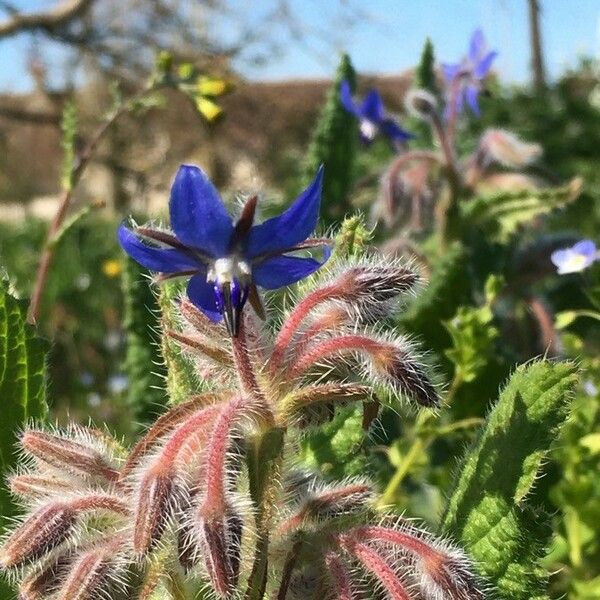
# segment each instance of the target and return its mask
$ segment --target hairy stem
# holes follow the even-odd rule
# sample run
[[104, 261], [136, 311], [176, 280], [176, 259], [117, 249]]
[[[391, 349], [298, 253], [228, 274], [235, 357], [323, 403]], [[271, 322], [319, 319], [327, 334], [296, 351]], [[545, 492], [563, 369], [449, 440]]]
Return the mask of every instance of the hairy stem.
[[150, 84], [128, 101], [124, 102], [110, 114], [106, 120], [99, 126], [79, 156], [72, 169], [72, 184], [67, 188], [63, 190], [57, 211], [49, 227], [36, 274], [27, 317], [29, 323], [34, 324], [38, 322], [41, 309], [41, 305], [46, 284], [52, 265], [56, 249], [55, 238], [60, 231], [72, 202], [74, 192], [99, 143], [117, 120], [129, 111], [132, 104], [155, 89], [155, 84]]
[[274, 502], [273, 491], [279, 479], [279, 470], [281, 466], [285, 431], [281, 428], [272, 428], [264, 433], [258, 434], [248, 442], [247, 461], [251, 497], [256, 509], [256, 529], [258, 535], [255, 550], [254, 561], [245, 596], [245, 600], [262, 600], [265, 594], [268, 571], [269, 533]]

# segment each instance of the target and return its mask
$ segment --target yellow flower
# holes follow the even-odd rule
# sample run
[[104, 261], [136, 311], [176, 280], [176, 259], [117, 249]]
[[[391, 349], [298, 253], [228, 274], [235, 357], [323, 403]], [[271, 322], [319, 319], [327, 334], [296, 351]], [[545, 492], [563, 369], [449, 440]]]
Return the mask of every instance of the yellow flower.
[[213, 122], [217, 120], [223, 113], [223, 109], [216, 104], [216, 103], [209, 99], [198, 95], [195, 99], [197, 109], [204, 118], [209, 122]]
[[105, 260], [102, 266], [102, 271], [104, 275], [110, 278], [114, 278], [120, 275], [122, 271], [122, 263], [118, 260], [113, 259]]
[[209, 76], [199, 76], [197, 83], [197, 90], [201, 96], [220, 96], [232, 90], [232, 86], [231, 83], [223, 79]]

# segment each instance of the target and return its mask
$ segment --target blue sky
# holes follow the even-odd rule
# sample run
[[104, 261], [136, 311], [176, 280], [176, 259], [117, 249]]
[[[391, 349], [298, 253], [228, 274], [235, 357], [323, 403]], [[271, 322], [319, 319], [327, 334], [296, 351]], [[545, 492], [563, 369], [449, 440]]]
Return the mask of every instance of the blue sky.
[[[330, 76], [337, 61], [337, 51], [349, 51], [359, 72], [380, 73], [396, 73], [413, 66], [418, 59], [425, 38], [429, 35], [435, 43], [437, 57], [444, 62], [457, 61], [465, 52], [470, 34], [478, 26], [483, 27], [490, 45], [501, 53], [496, 65], [501, 77], [507, 82], [525, 82], [528, 76], [529, 56], [526, 0], [372, 0], [368, 2], [357, 0], [290, 0], [307, 36], [308, 49], [292, 43], [281, 33], [278, 37], [287, 50], [284, 55], [260, 67], [253, 67], [240, 60], [237, 66], [244, 76], [259, 80]], [[600, 0], [542, 0], [542, 34], [548, 69], [551, 76], [555, 76], [576, 63], [579, 55], [600, 56]], [[29, 45], [23, 37], [0, 41], [0, 89], [16, 91], [26, 89], [30, 82], [25, 73]], [[348, 5], [365, 14], [365, 18], [350, 28], [339, 20], [340, 5]], [[240, 11], [246, 11], [249, 19], [261, 17], [257, 7], [267, 7], [270, 1], [231, 0], [233, 5], [239, 4]], [[32, 10], [52, 6], [56, 0], [18, 0], [12, 2], [24, 10]], [[324, 44], [315, 31], [328, 30], [333, 41]], [[56, 63], [57, 53], [53, 52], [47, 59]]]

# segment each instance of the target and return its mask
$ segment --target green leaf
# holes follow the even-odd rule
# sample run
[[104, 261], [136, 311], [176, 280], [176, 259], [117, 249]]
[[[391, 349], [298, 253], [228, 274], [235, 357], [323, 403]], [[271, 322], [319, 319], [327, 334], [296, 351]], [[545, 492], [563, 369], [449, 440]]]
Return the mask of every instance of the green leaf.
[[129, 381], [127, 402], [133, 409], [137, 424], [147, 425], [163, 411], [167, 403], [165, 388], [166, 369], [158, 348], [160, 336], [157, 332], [160, 324], [158, 303], [155, 294], [151, 288], [147, 272], [131, 259], [126, 257], [123, 275], [124, 309], [124, 328], [127, 338], [127, 347], [124, 367]]
[[463, 219], [472, 224], [487, 229], [492, 238], [505, 243], [519, 228], [537, 217], [548, 213], [557, 208], [563, 207], [573, 201], [580, 195], [582, 188], [582, 178], [576, 178], [563, 186], [537, 190], [528, 189], [504, 191], [482, 195], [461, 204]]
[[176, 306], [176, 302], [184, 290], [180, 281], [164, 282], [160, 288], [159, 303], [161, 314], [163, 334], [162, 339], [162, 350], [167, 372], [167, 388], [170, 404], [178, 404], [189, 399], [193, 393], [198, 393], [202, 382], [198, 382], [194, 372], [193, 364], [174, 341], [164, 334], [164, 331], [177, 328], [178, 319]]
[[[2, 405], [2, 414], [0, 418], [0, 534], [16, 510], [9, 492], [5, 486], [5, 478], [8, 472], [15, 467], [17, 461], [16, 446], [17, 436], [28, 421], [43, 419], [47, 413], [47, 406], [45, 398], [45, 358], [49, 347], [46, 341], [35, 336], [34, 328], [26, 323], [27, 303], [10, 295], [5, 282], [0, 282], [0, 397]], [[7, 598], [11, 595], [0, 580], [0, 597]]]
[[460, 307], [452, 319], [443, 323], [451, 336], [453, 344], [451, 349], [446, 350], [445, 355], [455, 364], [454, 385], [473, 381], [488, 364], [496, 352], [495, 342], [499, 335], [499, 331], [493, 324], [492, 304], [501, 290], [504, 284], [503, 278], [492, 274], [485, 283], [485, 293], [486, 303], [480, 307]]
[[548, 516], [537, 511], [526, 502], [536, 479], [540, 474], [541, 464], [569, 412], [569, 399], [577, 382], [576, 367], [570, 362], [554, 363], [541, 361], [519, 367], [512, 376], [487, 420], [487, 424], [478, 439], [467, 453], [443, 520], [443, 531], [457, 538], [477, 562], [483, 575], [497, 587], [501, 598], [513, 600], [526, 600], [543, 597], [547, 575], [538, 562], [551, 534]]

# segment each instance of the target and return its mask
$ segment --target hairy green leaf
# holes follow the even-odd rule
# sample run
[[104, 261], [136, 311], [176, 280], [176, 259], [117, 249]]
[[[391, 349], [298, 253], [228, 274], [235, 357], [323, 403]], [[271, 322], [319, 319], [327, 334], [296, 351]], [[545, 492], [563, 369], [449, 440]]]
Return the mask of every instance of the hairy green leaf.
[[460, 541], [477, 562], [483, 575], [497, 587], [501, 598], [513, 600], [528, 600], [532, 598], [543, 598], [547, 575], [539, 566], [539, 560], [551, 533], [548, 516], [538, 513], [526, 500], [540, 472], [541, 464], [569, 411], [569, 399], [577, 380], [576, 367], [570, 362], [554, 363], [540, 361], [517, 368], [487, 419], [487, 423], [479, 438], [467, 454], [443, 519], [443, 530]]
[[474, 225], [486, 228], [493, 237], [501, 241], [507, 241], [520, 227], [537, 217], [548, 213], [557, 208], [563, 207], [573, 201], [580, 195], [582, 187], [582, 178], [575, 178], [564, 186], [535, 190], [528, 189], [504, 191], [479, 196], [467, 202], [463, 202], [461, 206], [464, 219]]
[[[8, 520], [16, 511], [4, 481], [5, 475], [16, 465], [16, 444], [17, 436], [25, 424], [32, 419], [41, 420], [47, 415], [47, 407], [45, 397], [45, 357], [49, 347], [46, 341], [35, 336], [34, 328], [26, 323], [27, 303], [17, 299], [10, 295], [4, 282], [0, 282], [0, 396], [2, 404], [2, 413], [0, 420], [0, 533], [6, 525]], [[0, 597], [9, 598], [10, 593], [0, 580]]]

